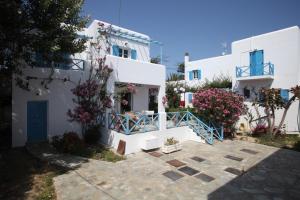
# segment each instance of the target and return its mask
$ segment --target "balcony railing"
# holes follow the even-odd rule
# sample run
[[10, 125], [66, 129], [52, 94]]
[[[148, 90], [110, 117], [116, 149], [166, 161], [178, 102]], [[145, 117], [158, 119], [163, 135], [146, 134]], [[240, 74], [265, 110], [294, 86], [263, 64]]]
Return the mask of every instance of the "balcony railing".
[[159, 130], [159, 115], [160, 114], [156, 113], [152, 115], [148, 115], [136, 112], [137, 113], [131, 114], [126, 114], [110, 113], [109, 116], [109, 128], [118, 132], [124, 133], [128, 135], [136, 133], [140, 133]]
[[274, 64], [270, 63], [264, 63], [262, 67], [263, 68], [260, 68], [256, 66], [252, 67], [253, 66], [244, 66], [236, 67], [236, 78], [250, 77], [257, 76], [273, 76], [274, 74]]

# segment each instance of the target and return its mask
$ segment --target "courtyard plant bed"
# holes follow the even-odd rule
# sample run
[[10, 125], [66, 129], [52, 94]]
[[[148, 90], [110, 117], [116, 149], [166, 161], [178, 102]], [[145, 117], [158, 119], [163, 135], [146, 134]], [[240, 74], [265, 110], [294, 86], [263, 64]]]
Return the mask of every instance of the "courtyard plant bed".
[[269, 134], [260, 134], [262, 135], [254, 136], [239, 136], [238, 138], [241, 140], [243, 140], [257, 143], [265, 145], [272, 146], [279, 148], [283, 148], [292, 150], [300, 152], [300, 136], [297, 134], [281, 134], [273, 136], [272, 136]]
[[118, 155], [109, 149], [99, 144], [89, 144], [80, 138], [77, 134], [73, 132], [68, 132], [70, 133], [66, 133], [61, 137], [57, 136], [53, 137], [52, 142], [52, 144], [57, 151], [61, 153], [67, 153], [73, 155], [80, 156], [93, 159], [102, 160], [111, 162], [115, 162], [126, 159], [124, 158], [126, 157]]
[[53, 183], [53, 179], [54, 177], [64, 173], [65, 169], [58, 168], [40, 160], [35, 158], [27, 152], [25, 148], [16, 148], [14, 149], [6, 150], [0, 152], [1, 156], [0, 161], [0, 181], [0, 199], [34, 199], [49, 200], [56, 199], [55, 191]]
[[178, 142], [180, 141], [178, 141], [173, 138], [168, 138], [163, 147], [162, 148], [162, 152], [167, 154], [170, 153], [181, 150], [182, 149], [182, 145]]

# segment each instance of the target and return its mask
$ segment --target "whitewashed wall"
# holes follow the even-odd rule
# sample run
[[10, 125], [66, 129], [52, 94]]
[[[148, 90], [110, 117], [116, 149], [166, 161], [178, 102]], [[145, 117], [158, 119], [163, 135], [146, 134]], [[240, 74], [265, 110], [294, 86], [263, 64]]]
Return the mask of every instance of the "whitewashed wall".
[[[204, 83], [206, 79], [210, 81], [212, 81], [214, 77], [217, 77], [221, 75], [232, 77], [234, 74], [233, 64], [233, 60], [231, 55], [224, 55], [226, 56], [222, 56], [204, 59], [187, 62], [185, 65], [185, 79], [187, 82], [188, 86], [193, 86], [200, 85]], [[194, 80], [190, 81], [189, 78], [189, 72], [194, 70], [198, 70], [200, 69], [201, 71], [201, 79], [199, 80]]]
[[[121, 47], [126, 47], [131, 49], [135, 49], [137, 52], [137, 60], [146, 62], [150, 62], [150, 52], [149, 45], [144, 43], [142, 43], [128, 39], [116, 36], [111, 36], [109, 41], [111, 45], [117, 45]], [[102, 23], [107, 27], [111, 25], [107, 23], [102, 21], [96, 20], [94, 20], [89, 27], [88, 27], [86, 32], [89, 37], [93, 37], [93, 41], [96, 41], [96, 39], [99, 35], [98, 31], [99, 27], [98, 23]], [[113, 25], [112, 26], [113, 28], [120, 29], [129, 33], [130, 34], [134, 34], [141, 37], [146, 38], [150, 40], [150, 37], [144, 34], [143, 34], [133, 31]], [[103, 42], [101, 46], [105, 46]], [[112, 55], [112, 50], [111, 53]]]
[[[78, 70], [63, 70], [59, 69], [55, 70], [54, 77], [61, 78], [69, 77], [73, 83], [54, 80], [48, 85], [49, 89], [41, 88], [40, 84], [41, 80], [35, 80], [31, 81], [32, 88], [37, 88], [30, 92], [21, 89], [15, 86], [15, 82], [13, 82], [12, 105], [12, 146], [24, 146], [27, 140], [27, 102], [32, 101], [43, 100], [48, 101], [48, 117], [47, 128], [48, 138], [57, 135], [61, 135], [67, 131], [71, 131], [82, 132], [78, 123], [72, 123], [68, 121], [67, 111], [75, 106], [72, 100], [74, 97], [70, 90], [75, 87], [79, 80], [83, 81], [87, 78], [89, 71], [90, 56], [91, 48], [89, 47], [90, 41], [87, 41], [87, 50], [74, 56], [76, 58], [85, 60], [86, 66], [84, 71]], [[162, 104], [162, 98], [165, 94], [165, 66], [148, 63], [150, 59], [149, 52], [149, 46], [130, 41], [127, 43], [137, 50], [137, 60], [121, 58], [110, 55], [107, 56], [106, 64], [114, 70], [108, 82], [108, 91], [114, 93], [114, 86], [116, 82], [131, 83], [139, 84], [147, 86], [140, 89], [138, 93], [134, 95], [135, 101], [135, 110], [148, 109], [148, 86], [159, 88], [158, 101], [159, 112], [164, 112], [164, 108]], [[24, 73], [31, 76], [48, 77], [50, 73], [48, 68], [25, 68]], [[96, 36], [98, 22], [96, 19], [90, 26], [81, 33], [91, 36]], [[35, 94], [40, 92], [40, 96]], [[138, 34], [138, 33], [131, 31], [132, 32]], [[140, 34], [147, 37], [146, 35]]]
[[[86, 80], [86, 73], [81, 71], [63, 70], [56, 70], [55, 77], [63, 78], [64, 77], [71, 77], [71, 81], [75, 83], [59, 81], [54, 80], [53, 82], [48, 85], [49, 89], [42, 88], [40, 84], [41, 80], [36, 80], [30, 81], [30, 85], [35, 89], [32, 91], [26, 91], [16, 86], [13, 80], [12, 101], [12, 138], [13, 146], [23, 146], [27, 140], [27, 101], [48, 101], [48, 123], [47, 128], [48, 138], [49, 138], [55, 135], [60, 135], [67, 131], [75, 131], [79, 132], [80, 127], [76, 122], [72, 123], [68, 121], [67, 112], [68, 110], [73, 108], [74, 106], [72, 99], [74, 97], [70, 90], [75, 87], [79, 79]], [[28, 69], [24, 71], [24, 72], [33, 76], [40, 76], [45, 77], [49, 76], [49, 69]]]
[[[285, 29], [261, 35], [233, 42], [232, 45], [232, 54], [236, 64], [236, 66], [249, 66], [249, 52], [256, 50], [264, 50], [264, 62], [271, 62], [274, 66], [274, 80], [249, 80], [237, 81], [235, 76], [233, 76], [233, 90], [243, 95], [243, 89], [246, 87], [251, 90], [255, 90], [257, 92], [261, 87], [272, 88], [277, 88], [288, 89], [300, 83], [299, 75], [300, 73], [300, 32], [298, 26]], [[285, 122], [288, 131], [298, 131], [297, 117], [298, 113], [298, 102], [295, 102], [289, 109]], [[280, 120], [283, 111], [277, 111], [276, 119], [276, 124], [278, 124]], [[264, 115], [263, 109], [260, 109], [261, 114]], [[254, 97], [253, 92], [251, 92], [253, 98]]]
[[[228, 74], [232, 77], [233, 91], [243, 94], [243, 89], [246, 87], [252, 91], [258, 91], [260, 87], [288, 89], [300, 83], [300, 32], [299, 27], [295, 26], [286, 29], [264, 34], [241, 40], [232, 43], [232, 54], [224, 56], [214, 57], [200, 60], [186, 62], [185, 77], [186, 81], [191, 85], [199, 84], [199, 81], [189, 81], [188, 71], [200, 68], [202, 71], [202, 80], [206, 78], [211, 81], [215, 75], [216, 76], [222, 73]], [[236, 80], [235, 70], [236, 66], [249, 66], [250, 62], [249, 53], [255, 50], [264, 50], [264, 63], [271, 62], [274, 66], [274, 80], [255, 80], [251, 79], [239, 81]], [[298, 113], [298, 103], [294, 103], [289, 110], [285, 123], [288, 131], [298, 131], [297, 117]], [[277, 124], [278, 124], [282, 111], [279, 111], [277, 117]], [[251, 92], [252, 99], [255, 95]], [[246, 100], [251, 102], [251, 99]], [[187, 58], [184, 59], [188, 61]]]

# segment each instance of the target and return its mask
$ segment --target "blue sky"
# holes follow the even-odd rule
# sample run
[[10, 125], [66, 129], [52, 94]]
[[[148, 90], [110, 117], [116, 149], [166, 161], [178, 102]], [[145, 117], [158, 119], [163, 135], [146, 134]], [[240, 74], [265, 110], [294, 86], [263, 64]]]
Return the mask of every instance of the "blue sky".
[[[183, 61], [184, 53], [189, 52], [191, 60], [195, 60], [215, 56], [219, 56], [225, 50], [222, 44], [227, 43], [229, 53], [230, 47], [232, 41], [296, 25], [300, 26], [300, 0], [199, 0], [86, 0], [83, 9], [84, 14], [91, 16], [91, 19], [98, 19], [149, 35], [152, 39], [160, 41], [164, 44], [163, 53], [166, 57], [165, 63], [168, 73], [176, 71], [176, 64]], [[158, 48], [153, 48], [152, 53], [153, 57], [158, 55]]]

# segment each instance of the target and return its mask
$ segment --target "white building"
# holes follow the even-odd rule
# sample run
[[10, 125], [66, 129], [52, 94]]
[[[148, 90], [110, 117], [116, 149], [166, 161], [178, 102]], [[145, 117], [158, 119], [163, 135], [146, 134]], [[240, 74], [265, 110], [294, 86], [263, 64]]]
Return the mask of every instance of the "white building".
[[[300, 83], [300, 31], [298, 26], [292, 27], [272, 32], [256, 36], [233, 42], [231, 46], [232, 53], [228, 55], [192, 61], [189, 61], [189, 56], [185, 55], [185, 79], [188, 85], [192, 85], [201, 84], [205, 79], [212, 80], [214, 76], [222, 74], [232, 76], [232, 87], [233, 91], [245, 96], [247, 102], [251, 102], [258, 94], [259, 88], [282, 88], [281, 93], [284, 98], [288, 97], [288, 89]], [[297, 119], [299, 113], [298, 108], [298, 104], [294, 103], [289, 110], [285, 121], [286, 131], [299, 131]], [[192, 106], [192, 94], [186, 94], [186, 106]], [[279, 120], [281, 113], [275, 117]]]
[[[56, 135], [61, 135], [68, 131], [82, 132], [79, 123], [68, 121], [67, 110], [74, 108], [73, 97], [71, 89], [75, 87], [78, 82], [87, 79], [90, 67], [92, 51], [91, 44], [97, 40], [98, 30], [101, 24], [111, 28], [110, 37], [110, 54], [106, 58], [106, 64], [113, 69], [107, 85], [107, 91], [113, 94], [118, 90], [118, 86], [123, 84], [132, 83], [136, 85], [138, 91], [133, 94], [129, 93], [127, 96], [128, 104], [127, 109], [140, 112], [144, 110], [149, 110], [149, 90], [155, 88], [156, 94], [156, 101], [158, 105], [158, 113], [164, 114], [164, 107], [161, 100], [165, 93], [165, 66], [160, 64], [154, 64], [150, 63], [150, 43], [156, 42], [151, 40], [149, 36], [119, 27], [95, 20], [79, 35], [84, 35], [90, 38], [86, 44], [87, 48], [84, 52], [73, 56], [73, 62], [77, 64], [65, 66], [58, 65], [54, 72], [53, 79], [45, 88], [41, 86], [41, 80], [49, 76], [51, 69], [47, 65], [37, 68], [28, 67], [24, 69], [24, 76], [39, 77], [38, 79], [30, 79], [30, 87], [31, 91], [27, 91], [17, 86], [13, 82], [12, 103], [12, 147], [22, 146], [28, 143], [47, 140]], [[107, 111], [104, 137], [102, 139], [104, 143], [110, 143], [113, 141], [108, 141], [111, 136], [108, 130], [109, 115], [111, 110]], [[116, 102], [113, 106], [115, 111], [121, 112], [122, 106]], [[70, 79], [70, 81], [62, 81], [65, 79]], [[102, 47], [106, 45], [102, 43]]]

